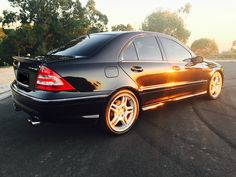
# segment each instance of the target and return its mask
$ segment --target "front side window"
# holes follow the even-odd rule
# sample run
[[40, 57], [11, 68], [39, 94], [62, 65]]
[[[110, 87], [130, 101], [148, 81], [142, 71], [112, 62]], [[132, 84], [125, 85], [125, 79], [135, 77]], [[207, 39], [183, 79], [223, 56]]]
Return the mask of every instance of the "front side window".
[[138, 60], [136, 51], [133, 43], [130, 43], [129, 45], [123, 53], [122, 59], [128, 61], [134, 61]]
[[192, 57], [189, 51], [188, 51], [182, 46], [178, 43], [170, 39], [164, 38], [165, 37], [160, 37], [160, 39], [165, 50], [166, 55], [168, 60], [171, 61], [184, 61], [182, 60], [188, 59]]
[[162, 61], [162, 57], [160, 49], [156, 39], [154, 36], [149, 36], [145, 37], [141, 37], [134, 40], [134, 43], [137, 50], [139, 60], [148, 61]]

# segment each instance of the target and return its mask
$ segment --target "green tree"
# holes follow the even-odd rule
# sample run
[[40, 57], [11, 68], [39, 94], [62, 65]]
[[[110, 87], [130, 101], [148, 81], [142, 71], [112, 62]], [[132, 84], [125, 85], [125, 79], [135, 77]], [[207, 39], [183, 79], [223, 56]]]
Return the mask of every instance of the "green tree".
[[86, 13], [88, 28], [88, 32], [91, 33], [102, 32], [107, 31], [107, 28], [108, 20], [107, 16], [103, 14], [99, 11], [96, 9], [96, 5], [94, 0], [88, 0], [86, 7]]
[[231, 49], [231, 51], [236, 52], [236, 40], [234, 41], [233, 41]]
[[192, 51], [196, 53], [195, 54], [202, 56], [206, 58], [208, 58], [216, 55], [219, 54], [218, 46], [217, 45], [215, 41], [210, 39], [205, 38], [201, 38], [201, 39], [196, 40], [192, 43], [191, 48]]
[[14, 50], [11, 46], [11, 55], [16, 54], [15, 51], [20, 55], [24, 55], [28, 53], [32, 55], [41, 55], [45, 54], [49, 51], [62, 45], [71, 40], [87, 33], [105, 31], [108, 21], [107, 16], [98, 11], [93, 0], [89, 0], [86, 6], [84, 8], [79, 0], [9, 0], [11, 6], [17, 8], [17, 12], [7, 11], [3, 11], [3, 16], [0, 20], [4, 29], [18, 25], [16, 29], [7, 34], [6, 41], [2, 43], [2, 49], [10, 44], [14, 44]]
[[[85, 22], [84, 18], [85, 8], [82, 7], [80, 1], [64, 0], [8, 0], [11, 2], [11, 6], [15, 7], [20, 10], [17, 12], [4, 11], [2, 23], [3, 27], [8, 26], [16, 22], [21, 24], [16, 30], [17, 39], [17, 43], [22, 43], [22, 40], [31, 42], [33, 55], [41, 55], [46, 53], [47, 51], [57, 47], [65, 42], [86, 32], [84, 29]], [[25, 46], [22, 46], [22, 49], [18, 49], [24, 51]], [[24, 35], [29, 32], [30, 35]], [[34, 40], [30, 39], [33, 37]]]
[[134, 30], [132, 26], [129, 24], [126, 25], [122, 24], [118, 24], [120, 25], [116, 25], [111, 27], [112, 29], [112, 31], [133, 31]]
[[6, 35], [3, 30], [4, 29], [0, 28], [0, 44], [6, 36]]
[[16, 42], [15, 38], [16, 40], [16, 35], [15, 30], [9, 29], [10, 30], [5, 30], [6, 38], [1, 42], [0, 47], [0, 54], [1, 64], [2, 66], [4, 61], [5, 62], [9, 64], [12, 64], [12, 57], [13, 55], [17, 55], [17, 47]]
[[147, 16], [142, 25], [142, 29], [146, 31], [153, 31], [167, 34], [175, 37], [184, 43], [186, 43], [190, 35], [190, 33], [185, 27], [184, 22], [182, 18], [177, 12], [161, 11], [157, 11], [155, 12], [154, 12], [148, 16]]
[[191, 10], [192, 6], [190, 3], [186, 3], [186, 4], [178, 9], [177, 11], [180, 15], [181, 13], [184, 14], [189, 14]]
[[9, 27], [14, 23], [17, 21], [17, 14], [14, 12], [9, 11], [5, 10], [4, 9], [3, 14], [4, 18], [3, 19], [1, 16], [0, 21], [4, 27], [6, 25]]

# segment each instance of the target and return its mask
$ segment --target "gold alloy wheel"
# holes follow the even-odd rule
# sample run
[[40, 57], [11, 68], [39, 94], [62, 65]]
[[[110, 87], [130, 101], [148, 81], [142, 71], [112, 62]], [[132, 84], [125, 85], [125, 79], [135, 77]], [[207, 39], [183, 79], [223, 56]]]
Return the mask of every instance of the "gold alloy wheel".
[[221, 92], [222, 88], [223, 80], [222, 81], [222, 76], [219, 72], [215, 72], [212, 77], [209, 84], [209, 91], [208, 89], [209, 96], [213, 99], [214, 99], [218, 98]]
[[138, 116], [139, 112], [139, 104], [137, 99], [133, 93], [129, 91], [121, 91], [114, 95], [114, 97], [113, 97], [108, 105], [106, 116], [106, 123], [108, 127], [113, 133], [117, 134], [121, 134], [126, 132], [132, 127], [136, 120]]

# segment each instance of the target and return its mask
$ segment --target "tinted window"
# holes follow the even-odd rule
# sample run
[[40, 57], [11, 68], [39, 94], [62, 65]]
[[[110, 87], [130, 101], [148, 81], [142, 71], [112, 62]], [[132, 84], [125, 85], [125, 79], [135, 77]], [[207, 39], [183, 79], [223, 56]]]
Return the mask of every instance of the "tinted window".
[[184, 61], [182, 60], [190, 58], [192, 57], [190, 53], [182, 46], [176, 42], [172, 40], [165, 38], [162, 37], [160, 38], [162, 43], [165, 50], [166, 56], [167, 54], [167, 59], [171, 61], [175, 60], [180, 61]]
[[123, 60], [128, 60], [129, 61], [133, 60], [137, 60], [137, 56], [134, 45], [132, 42], [124, 52], [123, 55]]
[[156, 60], [160, 61], [162, 60], [162, 56], [160, 50], [160, 49], [157, 42], [155, 37], [153, 36], [149, 36], [147, 37], [143, 37], [135, 39], [134, 44], [135, 42], [135, 47], [136, 47], [139, 59], [140, 60]]
[[64, 46], [61, 47], [50, 53], [49, 54], [55, 55], [74, 56], [89, 56], [93, 54], [103, 47], [107, 43], [115, 37], [114, 35], [102, 34], [92, 34], [88, 36], [83, 36], [70, 42]]

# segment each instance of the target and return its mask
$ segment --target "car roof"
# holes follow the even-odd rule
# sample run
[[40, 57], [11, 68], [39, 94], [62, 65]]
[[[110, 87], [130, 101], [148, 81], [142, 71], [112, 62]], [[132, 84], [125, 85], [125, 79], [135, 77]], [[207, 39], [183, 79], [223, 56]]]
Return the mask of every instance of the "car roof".
[[163, 37], [171, 39], [175, 41], [177, 41], [181, 43], [179, 40], [172, 36], [162, 33], [158, 32], [144, 31], [113, 31], [111, 32], [107, 32], [93, 33], [96, 34], [103, 34], [114, 35], [118, 37], [118, 36], [122, 36], [124, 35], [131, 38], [136, 36], [143, 35], [156, 35], [160, 37]]
[[114, 35], [118, 37], [125, 36], [128, 38], [132, 38], [137, 36], [148, 35], [155, 35], [160, 37], [164, 37], [175, 41], [185, 46], [186, 48], [186, 45], [184, 44], [176, 38], [172, 36], [162, 33], [158, 32], [144, 31], [112, 31], [114, 32], [109, 32], [93, 33], [96, 34], [105, 34]]
[[94, 33], [95, 34], [106, 34], [119, 36], [120, 35], [125, 35], [123, 34], [132, 36], [146, 34], [155, 35], [164, 36], [169, 38], [173, 38], [172, 36], [162, 33], [157, 32], [145, 31], [114, 31], [110, 32], [106, 32]]

